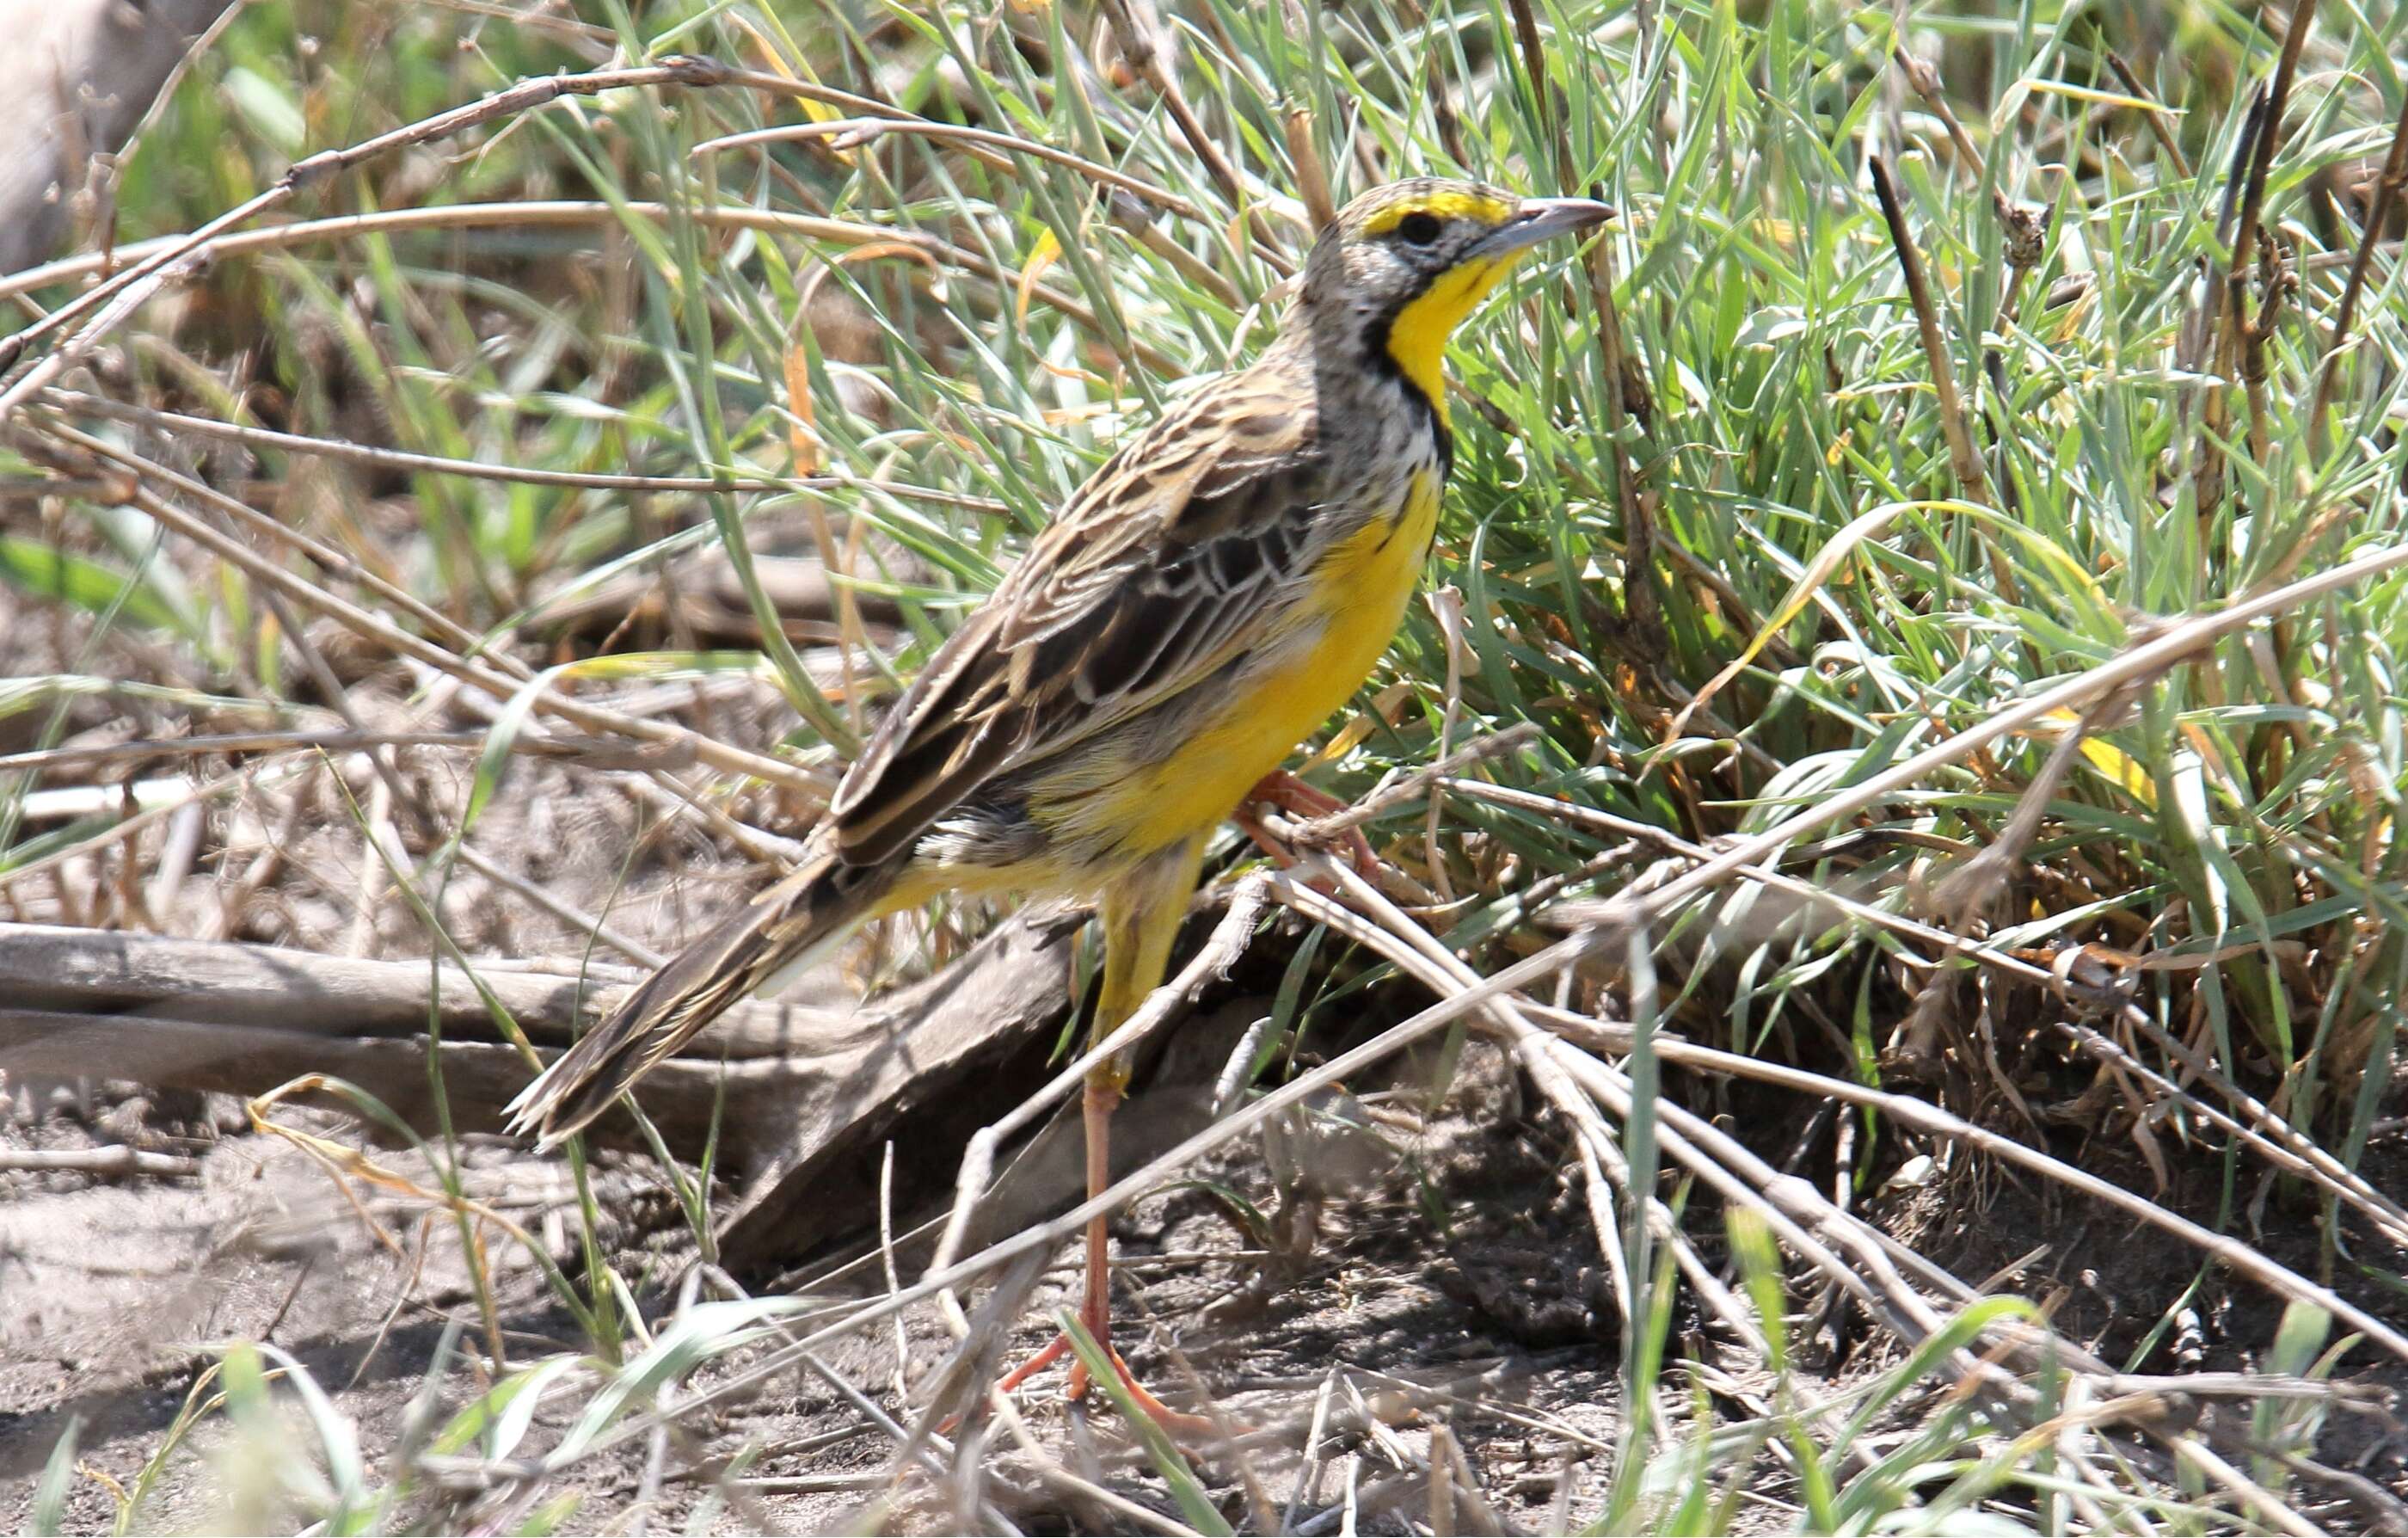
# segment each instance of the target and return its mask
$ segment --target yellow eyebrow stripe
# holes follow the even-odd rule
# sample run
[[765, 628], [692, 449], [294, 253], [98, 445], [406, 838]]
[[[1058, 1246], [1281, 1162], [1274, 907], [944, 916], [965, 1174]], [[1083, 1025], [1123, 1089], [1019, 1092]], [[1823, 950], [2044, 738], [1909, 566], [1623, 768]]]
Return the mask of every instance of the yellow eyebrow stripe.
[[1426, 213], [1443, 220], [1467, 217], [1487, 224], [1501, 224], [1512, 212], [1512, 207], [1499, 199], [1457, 190], [1445, 190], [1424, 195], [1401, 198], [1372, 214], [1363, 226], [1365, 235], [1377, 237], [1393, 231], [1405, 218], [1416, 213]]

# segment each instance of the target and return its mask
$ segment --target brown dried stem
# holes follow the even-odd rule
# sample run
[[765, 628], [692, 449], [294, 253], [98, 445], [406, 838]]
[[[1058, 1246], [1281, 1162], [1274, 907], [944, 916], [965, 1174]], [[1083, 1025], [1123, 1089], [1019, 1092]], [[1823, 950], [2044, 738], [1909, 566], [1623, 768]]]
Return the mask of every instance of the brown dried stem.
[[2376, 246], [2404, 183], [2408, 185], [2408, 100], [2404, 102], [2381, 174], [2369, 202], [2363, 230], [2335, 317], [2331, 338], [2321, 362], [2310, 414], [2309, 442], [2312, 453], [2321, 453], [2340, 360], [2347, 346]]
[[937, 138], [963, 145], [981, 163], [1008, 173], [1013, 169], [1011, 154], [1025, 155], [1071, 168], [1100, 185], [1123, 191], [1173, 213], [1201, 223], [1209, 222], [1206, 212], [1188, 200], [1132, 175], [1048, 144], [993, 130], [894, 114], [887, 108], [877, 115], [752, 129], [708, 140], [690, 151], [692, 158], [775, 143], [835, 140], [837, 150], [853, 150], [884, 136], [896, 134]]
[[2107, 50], [2105, 58], [2128, 94], [2144, 105], [2143, 116], [2160, 149], [2175, 167], [2179, 176], [2187, 180], [2193, 174], [2192, 167], [2174, 138], [2165, 120], [2170, 114], [2125, 59], [2113, 50]]
[[1910, 53], [1901, 42], [1894, 45], [1891, 56], [1909, 83], [1925, 104], [1942, 122], [1954, 148], [1956, 169], [1970, 187], [1979, 182], [1983, 157], [1961, 123], [1928, 65]]
[[1250, 198], [1237, 170], [1193, 109], [1165, 56], [1166, 50], [1158, 36], [1162, 25], [1149, 0], [1103, 0], [1103, 8], [1122, 53], [1132, 69], [1152, 87], [1232, 208], [1247, 209], [1253, 229], [1268, 255], [1284, 261], [1283, 246], [1263, 217], [1257, 200]]
[[[1991, 194], [1994, 212], [2003, 232], [2008, 275], [1993, 316], [2000, 321], [2012, 316], [2026, 275], [2042, 262], [2048, 222], [2047, 209], [2018, 207], [1995, 186]], [[1983, 160], [1929, 66], [1900, 45], [1893, 47], [1893, 58], [1907, 80], [1943, 124], [1954, 147], [1956, 165], [1969, 188], [1980, 183]], [[2002, 359], [1997, 348], [1984, 348], [1982, 369], [1990, 382], [2000, 416], [1998, 440], [2003, 442], [2009, 396]], [[2017, 510], [2017, 493], [2006, 472], [2002, 459], [1994, 482], [2000, 499], [2011, 512]]]
[[[2246, 136], [2247, 160], [2242, 179], [2230, 255], [2219, 282], [2210, 286], [2210, 302], [2219, 308], [2213, 327], [2214, 371], [2225, 381], [2247, 368], [2249, 349], [2262, 344], [2263, 331], [2251, 313], [2247, 289], [2257, 259], [2266, 185], [2300, 51], [2313, 26], [2317, 0], [2298, 0], [2288, 20], [2283, 49], [2272, 81], [2259, 107], [2254, 134]], [[2229, 411], [2222, 384], [2211, 384], [2195, 465], [2198, 510], [2203, 519], [2221, 500], [2224, 477], [2222, 443], [2228, 433]], [[2253, 446], [2271, 438], [2263, 419], [2262, 394], [2251, 394]], [[2262, 463], [2264, 450], [2255, 449]]]
[[[380, 616], [305, 581], [156, 496], [146, 483], [158, 477], [157, 467], [69, 429], [53, 428], [54, 435], [75, 440], [78, 449], [127, 462], [145, 483], [134, 487], [129, 500], [154, 522], [214, 553], [255, 580], [395, 654], [412, 657], [504, 701], [515, 697], [528, 683], [468, 659], [403, 630]], [[786, 762], [738, 748], [674, 725], [599, 708], [547, 689], [538, 693], [534, 708], [594, 732], [613, 732], [654, 742], [690, 745], [698, 759], [724, 772], [752, 776], [801, 792], [817, 801], [830, 789], [826, 777]], [[20, 449], [44, 463], [69, 458], [61, 449], [19, 434]]]
[[1299, 194], [1315, 232], [1327, 228], [1336, 219], [1336, 207], [1314, 137], [1312, 118], [1309, 108], [1297, 104], [1283, 114], [1283, 131]]
[[[254, 230], [212, 235], [191, 249], [208, 260], [353, 235], [436, 228], [617, 225], [628, 213], [666, 221], [672, 211], [660, 203], [544, 202], [446, 205], [322, 219]], [[684, 216], [706, 227], [753, 230], [846, 246], [904, 247], [934, 266], [963, 273], [989, 288], [1005, 304], [1021, 279], [982, 255], [921, 231], [735, 206], [714, 205], [687, 208]], [[138, 253], [158, 254], [195, 239], [180, 235], [64, 260], [0, 278], [0, 298], [93, 273]], [[1107, 331], [1090, 308], [1054, 286], [1039, 281], [1028, 292], [1092, 335], [1104, 336]], [[1182, 372], [1180, 366], [1157, 349], [1136, 341], [1135, 353], [1147, 367], [1168, 376]]]
[[1955, 476], [1966, 499], [1986, 507], [1993, 505], [1987, 476], [1974, 445], [1970, 423], [1919, 253], [1906, 223], [1902, 205], [1889, 169], [1881, 156], [1870, 160], [1871, 177], [1915, 316], [1939, 406], [1942, 426]]
[[351, 146], [320, 151], [294, 163], [272, 187], [212, 220], [46, 317], [0, 342], [0, 370], [13, 367], [29, 342], [98, 310], [92, 323], [66, 337], [45, 358], [0, 389], [0, 423], [30, 395], [97, 342], [174, 276], [174, 270], [217, 237], [289, 201], [304, 189], [390, 151], [434, 140], [568, 96], [655, 85], [712, 86], [726, 84], [736, 73], [711, 60], [673, 57], [658, 65], [525, 79], [475, 103], [452, 108]]
[[[761, 493], [847, 489], [873, 483], [841, 473], [786, 478], [646, 476], [541, 469], [426, 454], [239, 424], [121, 402], [80, 392], [54, 389], [45, 393], [42, 401], [70, 410], [286, 453], [300, 453], [411, 474], [436, 474], [523, 484], [634, 492], [701, 494], [742, 492]], [[979, 511], [1002, 512], [1006, 507], [1000, 500], [895, 482], [876, 481], [876, 490], [903, 498], [931, 501]]]
[[[2258, 1149], [2269, 1161], [2318, 1185], [2361, 1214], [2391, 1242], [2408, 1248], [2408, 1211], [2215, 1069], [2213, 1064], [2166, 1031], [2138, 1005], [2125, 1003], [2117, 1011], [2122, 1021], [2155, 1042], [2234, 1107], [2237, 1117], [2190, 1096], [2099, 1033], [2071, 1021], [2058, 1029], [2101, 1060], [2149, 1081], [2161, 1093], [2183, 1101], [2192, 1112]], [[2022, 955], [2003, 951], [1765, 866], [1750, 865], [1738, 872], [1745, 879], [1805, 903], [1822, 906], [2082, 1004], [2095, 1003], [2095, 993]], [[1660, 827], [1534, 793], [1452, 778], [1447, 787], [1469, 797], [1653, 845], [1684, 860], [1706, 860], [1714, 852]]]

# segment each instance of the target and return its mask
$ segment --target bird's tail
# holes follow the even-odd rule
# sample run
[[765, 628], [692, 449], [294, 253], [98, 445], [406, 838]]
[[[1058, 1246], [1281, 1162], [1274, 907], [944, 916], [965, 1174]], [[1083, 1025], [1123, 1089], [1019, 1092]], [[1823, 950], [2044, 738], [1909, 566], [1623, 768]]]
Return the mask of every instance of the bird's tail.
[[512, 1134], [538, 1133], [539, 1148], [547, 1148], [593, 1122], [641, 1077], [737, 1002], [824, 956], [876, 911], [897, 873], [895, 866], [855, 866], [824, 855], [812, 858], [667, 962], [505, 1107]]

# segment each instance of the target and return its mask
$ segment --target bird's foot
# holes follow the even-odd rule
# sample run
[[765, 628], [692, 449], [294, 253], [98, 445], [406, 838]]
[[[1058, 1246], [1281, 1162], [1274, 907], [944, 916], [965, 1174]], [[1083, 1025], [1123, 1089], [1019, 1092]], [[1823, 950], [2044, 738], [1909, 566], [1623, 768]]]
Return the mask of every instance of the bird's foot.
[[[1105, 1339], [1098, 1346], [1108, 1358], [1122, 1389], [1140, 1411], [1176, 1439], [1200, 1439], [1219, 1435], [1219, 1428], [1210, 1419], [1171, 1410], [1139, 1381], [1117, 1351]], [[1062, 1397], [1072, 1401], [1084, 1400], [1092, 1382], [1085, 1362], [1078, 1356], [1072, 1336], [1066, 1330], [996, 1384], [997, 1392], [1010, 1393], [1055, 1362], [1068, 1356], [1071, 1363]]]
[[[1252, 808], [1264, 804], [1306, 819], [1325, 817], [1345, 809], [1346, 801], [1312, 786], [1287, 770], [1276, 770], [1261, 779], [1248, 793], [1232, 817], [1241, 830], [1283, 869], [1296, 865], [1299, 857], [1293, 848], [1271, 832]], [[1355, 871], [1376, 885], [1381, 882], [1383, 866], [1360, 827], [1347, 827], [1337, 839]]]

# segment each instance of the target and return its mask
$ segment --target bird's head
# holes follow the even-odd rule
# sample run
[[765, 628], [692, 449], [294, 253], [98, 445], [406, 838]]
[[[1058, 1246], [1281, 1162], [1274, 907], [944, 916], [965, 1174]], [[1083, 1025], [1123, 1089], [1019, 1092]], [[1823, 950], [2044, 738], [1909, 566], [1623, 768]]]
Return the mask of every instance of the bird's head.
[[1307, 264], [1300, 306], [1318, 347], [1362, 349], [1364, 361], [1377, 369], [1393, 366], [1443, 414], [1442, 352], [1449, 336], [1527, 251], [1551, 238], [1585, 230], [1614, 216], [1610, 206], [1587, 198], [1526, 199], [1481, 183], [1424, 177], [1377, 187], [1350, 202], [1323, 232]]

